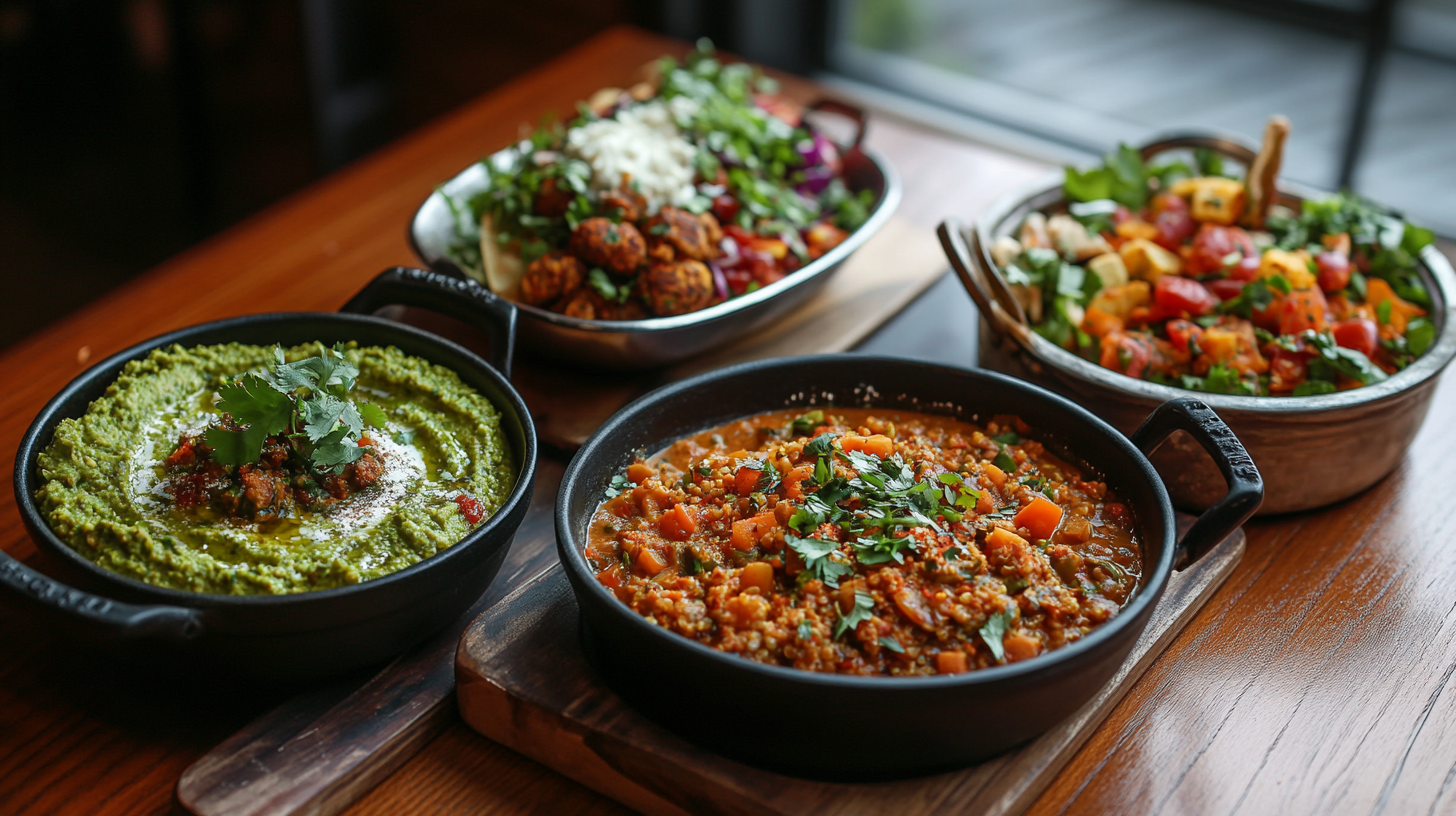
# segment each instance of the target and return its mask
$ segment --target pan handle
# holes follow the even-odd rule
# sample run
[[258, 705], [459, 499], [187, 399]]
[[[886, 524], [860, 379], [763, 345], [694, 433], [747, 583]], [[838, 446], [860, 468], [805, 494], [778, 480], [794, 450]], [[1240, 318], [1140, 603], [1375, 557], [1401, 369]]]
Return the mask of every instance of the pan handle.
[[490, 342], [489, 363], [506, 378], [510, 379], [515, 343], [517, 310], [514, 305], [494, 294], [473, 280], [410, 267], [394, 267], [379, 274], [341, 308], [342, 312], [372, 314], [382, 308], [393, 305], [414, 306], [459, 319], [486, 331]]
[[855, 127], [853, 137], [845, 143], [838, 146], [845, 151], [850, 151], [859, 148], [864, 136], [866, 127], [866, 113], [862, 108], [837, 100], [826, 98], [822, 98], [810, 103], [805, 108], [806, 112], [822, 111], [843, 116], [851, 120]]
[[204, 630], [201, 611], [189, 608], [160, 605], [136, 605], [117, 602], [70, 587], [25, 565], [7, 553], [0, 551], [0, 583], [16, 595], [29, 598], [57, 616], [66, 625], [82, 629], [85, 634], [98, 635], [105, 641], [119, 639], [154, 639], [184, 642], [197, 638]]
[[1263, 502], [1263, 483], [1260, 473], [1238, 438], [1207, 404], [1193, 398], [1177, 398], [1159, 405], [1130, 437], [1133, 444], [1148, 457], [1174, 432], [1181, 430], [1191, 435], [1212, 458], [1226, 480], [1228, 492], [1198, 517], [1177, 545], [1173, 567], [1177, 571], [1195, 562], [1249, 519]]

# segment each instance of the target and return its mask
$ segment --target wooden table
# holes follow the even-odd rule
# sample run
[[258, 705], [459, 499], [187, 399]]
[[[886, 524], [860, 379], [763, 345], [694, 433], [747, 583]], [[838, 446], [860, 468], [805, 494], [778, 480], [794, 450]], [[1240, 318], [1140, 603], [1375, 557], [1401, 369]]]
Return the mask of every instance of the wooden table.
[[[1447, 517], [1449, 485], [1456, 483], [1456, 408], [1449, 383], [1441, 391], [1424, 430], [1398, 471], [1368, 492], [1335, 508], [1252, 523], [1247, 554], [1234, 576], [1135, 687], [1034, 808], [1035, 814], [1100, 812], [1419, 813], [1456, 811], [1456, 523]], [[0, 356], [0, 449], [14, 450], [25, 427], [47, 399], [90, 362], [155, 334], [196, 322], [251, 312], [333, 309], [385, 266], [413, 262], [403, 236], [408, 217], [431, 188], [485, 152], [509, 141], [545, 110], [566, 111], [596, 87], [629, 79], [640, 65], [675, 45], [631, 29], [612, 29], [570, 54], [500, 89], [165, 264]], [[268, 694], [219, 693], [187, 683], [144, 683], [116, 675], [105, 662], [53, 640], [8, 608], [0, 620], [0, 813], [163, 813], [173, 810], [172, 785], [189, 762], [278, 700]], [[350, 813], [621, 813], [621, 807], [472, 733], [457, 722], [351, 809]], [[995, 195], [1046, 170], [1043, 165], [881, 118], [868, 137], [896, 164], [906, 181], [902, 214], [928, 230], [947, 213], [970, 218]], [[867, 342], [868, 349], [969, 364], [974, 360], [974, 320], [968, 299], [948, 277]], [[23, 560], [36, 558], [16, 512], [7, 468], [0, 491], [0, 545]]]

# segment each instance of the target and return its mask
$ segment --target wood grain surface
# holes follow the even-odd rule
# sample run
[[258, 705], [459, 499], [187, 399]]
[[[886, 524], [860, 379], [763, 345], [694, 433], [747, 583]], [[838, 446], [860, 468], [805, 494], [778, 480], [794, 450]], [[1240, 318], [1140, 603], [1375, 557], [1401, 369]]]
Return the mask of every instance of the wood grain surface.
[[[1397, 471], [1365, 493], [1334, 508], [1251, 523], [1246, 556], [1232, 577], [1140, 680], [1029, 811], [1033, 813], [1456, 813], [1456, 593], [1456, 531], [1448, 490], [1456, 480], [1456, 392], [1449, 381], [1442, 384], [1424, 429]], [[261, 311], [334, 310], [378, 271], [413, 260], [403, 237], [408, 218], [433, 186], [552, 110], [562, 112], [597, 87], [629, 77], [643, 62], [676, 45], [630, 29], [612, 29], [577, 50], [501, 88], [182, 255], [0, 355], [0, 450], [12, 451], [40, 406], [89, 363], [163, 331], [206, 320]], [[18, 608], [0, 614], [0, 814], [159, 814], [173, 811], [173, 787], [185, 767], [284, 697], [264, 690], [198, 688], [183, 678], [128, 678], [92, 656], [55, 641]], [[351, 814], [454, 813], [623, 813], [622, 807], [454, 723], [346, 812]], [[872, 122], [868, 138], [895, 163], [906, 184], [900, 215], [929, 230], [947, 213], [969, 219], [998, 194], [1046, 171], [1041, 164], [882, 117]], [[945, 279], [867, 342], [873, 350], [969, 364], [975, 359], [973, 309], [951, 280]], [[40, 567], [14, 506], [9, 468], [0, 473], [0, 547]]]
[[[462, 719], [475, 730], [633, 808], [655, 816], [774, 814], [780, 816], [809, 813], [839, 816], [925, 816], [945, 812], [1005, 816], [1022, 814], [1134, 683], [1232, 572], [1245, 550], [1244, 534], [1239, 530], [1194, 564], [1170, 578], [1164, 595], [1118, 673], [1071, 717], [1028, 745], [972, 767], [933, 776], [872, 784], [827, 783], [790, 778], [718, 757], [658, 727], [604, 687], [580, 647], [579, 610], [564, 571], [558, 567], [543, 572], [500, 601], [469, 626], [461, 639], [457, 663], [458, 704]], [[1181, 528], [1191, 526], [1192, 517], [1183, 517]]]

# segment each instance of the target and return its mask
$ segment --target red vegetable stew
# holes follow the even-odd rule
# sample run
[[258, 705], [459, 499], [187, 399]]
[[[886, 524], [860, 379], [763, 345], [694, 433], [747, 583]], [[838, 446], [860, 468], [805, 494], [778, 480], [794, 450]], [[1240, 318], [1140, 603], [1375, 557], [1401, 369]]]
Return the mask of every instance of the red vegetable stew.
[[902, 411], [832, 409], [764, 413], [685, 438], [617, 475], [591, 521], [586, 555], [601, 584], [652, 623], [706, 645], [766, 663], [828, 673], [907, 676], [955, 673], [1023, 660], [1077, 641], [1114, 617], [1137, 588], [1143, 564], [1130, 512], [1101, 481], [1085, 480], [1077, 468], [1051, 455], [1016, 417], [997, 417], [982, 426], [945, 417]]

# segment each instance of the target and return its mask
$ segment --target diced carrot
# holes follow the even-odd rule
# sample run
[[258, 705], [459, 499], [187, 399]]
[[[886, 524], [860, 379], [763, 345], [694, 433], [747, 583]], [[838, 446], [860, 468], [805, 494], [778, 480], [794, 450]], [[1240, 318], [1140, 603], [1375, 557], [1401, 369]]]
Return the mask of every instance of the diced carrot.
[[644, 481], [653, 475], [653, 469], [644, 463], [636, 462], [626, 468], [626, 478], [633, 483], [639, 485]]
[[1063, 510], [1059, 505], [1041, 496], [1037, 496], [1016, 514], [1013, 522], [1017, 527], [1026, 529], [1034, 539], [1049, 539], [1056, 530], [1062, 518]]
[[635, 562], [635, 568], [639, 575], [650, 577], [658, 574], [668, 566], [664, 557], [653, 548], [644, 546], [638, 552]]
[[1086, 309], [1082, 325], [1083, 331], [1092, 336], [1099, 338], [1106, 336], [1115, 331], [1122, 331], [1124, 327], [1123, 319], [1117, 315], [1096, 307]]
[[986, 538], [986, 551], [992, 551], [1005, 549], [1013, 553], [1021, 552], [1027, 545], [1027, 541], [1016, 534], [998, 526], [991, 529]]
[[744, 467], [737, 471], [734, 478], [735, 492], [741, 496], [747, 496], [754, 492], [763, 475], [761, 470]]
[[1286, 296], [1284, 310], [1280, 318], [1279, 333], [1297, 335], [1307, 330], [1322, 332], [1328, 328], [1328, 305], [1323, 293], [1317, 288], [1294, 290]]
[[666, 539], [677, 541], [684, 541], [697, 531], [697, 521], [689, 511], [686, 505], [678, 504], [662, 515], [658, 522], [659, 531]]
[[995, 486], [999, 488], [1004, 486], [1007, 480], [1007, 474], [996, 465], [988, 463], [983, 463], [983, 471]]
[[989, 490], [981, 490], [976, 505], [976, 512], [982, 515], [988, 514], [996, 511], [997, 508]]
[[1004, 635], [1002, 639], [1002, 644], [1005, 656], [1008, 662], [1014, 662], [1029, 659], [1038, 655], [1042, 647], [1038, 640], [1028, 635], [1017, 632]]
[[739, 577], [740, 590], [746, 590], [750, 588], [757, 588], [761, 594], [766, 595], [771, 591], [773, 584], [773, 566], [766, 561], [756, 561], [745, 565]]
[[882, 458], [892, 455], [894, 448], [893, 440], [883, 434], [876, 434], [865, 437], [854, 435], [846, 435], [841, 438], [841, 447], [846, 451], [858, 451]]
[[797, 499], [802, 498], [803, 494], [801, 483], [812, 477], [814, 466], [810, 465], [802, 465], [791, 470], [782, 480], [783, 494], [790, 499]]
[[770, 530], [778, 526], [778, 521], [772, 511], [768, 511], [747, 519], [743, 519], [733, 522], [730, 540], [731, 545], [740, 551], [748, 551], [758, 544], [761, 538]]
[[1367, 301], [1373, 308], [1384, 302], [1389, 302], [1391, 306], [1388, 324], [1398, 336], [1404, 334], [1410, 318], [1425, 315], [1425, 310], [1415, 304], [1408, 302], [1397, 296], [1388, 282], [1378, 278], [1370, 277], [1367, 284]]
[[943, 674], [965, 673], [969, 667], [966, 653], [959, 651], [942, 651], [936, 654], [936, 664], [937, 672]]

